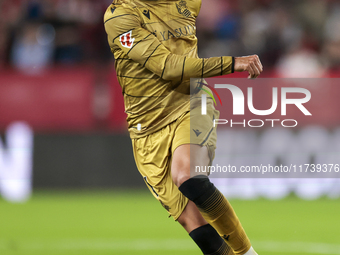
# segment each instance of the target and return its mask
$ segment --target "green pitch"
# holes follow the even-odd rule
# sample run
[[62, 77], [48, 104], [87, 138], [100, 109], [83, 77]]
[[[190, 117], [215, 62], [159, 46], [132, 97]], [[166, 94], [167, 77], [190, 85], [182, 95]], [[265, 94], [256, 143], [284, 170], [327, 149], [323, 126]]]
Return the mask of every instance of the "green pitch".
[[[7, 255], [62, 255], [101, 255], [105, 254], [134, 255], [196, 255], [201, 254], [184, 230], [172, 219], [167, 217], [167, 213], [157, 201], [146, 191], [112, 192], [35, 192], [31, 200], [24, 204], [11, 204], [0, 199], [0, 255]], [[340, 255], [340, 200], [321, 199], [316, 201], [303, 201], [293, 196], [280, 201], [257, 200], [253, 201], [244, 201], [232, 200], [231, 202], [259, 255], [280, 254], [331, 254]]]

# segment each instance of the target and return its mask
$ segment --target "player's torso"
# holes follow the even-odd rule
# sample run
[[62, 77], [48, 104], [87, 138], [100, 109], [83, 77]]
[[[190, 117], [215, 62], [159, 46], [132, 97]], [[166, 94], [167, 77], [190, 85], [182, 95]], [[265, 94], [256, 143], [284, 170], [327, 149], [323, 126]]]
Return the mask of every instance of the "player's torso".
[[[149, 127], [166, 123], [174, 119], [178, 114], [178, 108], [188, 100], [189, 86], [180, 86], [182, 80], [166, 81], [151, 72], [141, 65], [131, 60], [118, 46], [111, 47], [116, 60], [116, 68], [118, 79], [123, 90], [125, 103], [125, 109], [128, 114], [129, 130], [136, 131], [134, 128], [139, 122]], [[138, 0], [129, 0], [131, 5], [136, 11], [142, 22], [141, 26], [157, 37], [157, 38], [171, 53], [179, 55], [185, 55], [192, 58], [197, 58], [197, 43], [195, 22], [201, 5], [201, 0]]]

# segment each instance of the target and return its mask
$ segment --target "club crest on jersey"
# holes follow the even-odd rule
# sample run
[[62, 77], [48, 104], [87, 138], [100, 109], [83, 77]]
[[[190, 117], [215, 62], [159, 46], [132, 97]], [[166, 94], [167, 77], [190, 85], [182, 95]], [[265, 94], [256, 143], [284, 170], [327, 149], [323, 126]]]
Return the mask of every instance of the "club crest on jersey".
[[192, 16], [191, 15], [191, 14], [190, 10], [188, 10], [186, 1], [182, 0], [177, 4], [176, 2], [176, 6], [179, 13], [180, 14], [186, 17]]
[[132, 38], [132, 30], [128, 32], [121, 35], [119, 40], [122, 46], [128, 48], [132, 48], [135, 38]]

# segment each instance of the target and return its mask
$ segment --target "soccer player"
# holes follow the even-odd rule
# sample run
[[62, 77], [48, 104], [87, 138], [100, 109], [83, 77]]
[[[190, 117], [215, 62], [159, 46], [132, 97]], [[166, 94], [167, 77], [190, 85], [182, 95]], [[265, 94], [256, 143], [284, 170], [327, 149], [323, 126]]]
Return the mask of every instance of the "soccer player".
[[[256, 254], [241, 224], [229, 202], [210, 181], [207, 175], [193, 173], [194, 165], [207, 166], [213, 161], [216, 142], [216, 130], [213, 126], [213, 118], [219, 116], [219, 112], [214, 109], [212, 98], [208, 99], [207, 114], [202, 116], [195, 123], [196, 113], [200, 108], [198, 96], [190, 96], [190, 78], [205, 78], [228, 74], [237, 71], [249, 71], [249, 78], [256, 78], [262, 71], [261, 63], [257, 55], [237, 58], [225, 56], [202, 59], [197, 56], [197, 43], [195, 22], [201, 6], [201, 0], [114, 0], [105, 13], [104, 22], [109, 44], [115, 59], [115, 67], [124, 98], [127, 121], [137, 167], [150, 191], [175, 220], [182, 225], [204, 254], [224, 254], [251, 255]], [[190, 127], [190, 120], [194, 122], [195, 128]]]

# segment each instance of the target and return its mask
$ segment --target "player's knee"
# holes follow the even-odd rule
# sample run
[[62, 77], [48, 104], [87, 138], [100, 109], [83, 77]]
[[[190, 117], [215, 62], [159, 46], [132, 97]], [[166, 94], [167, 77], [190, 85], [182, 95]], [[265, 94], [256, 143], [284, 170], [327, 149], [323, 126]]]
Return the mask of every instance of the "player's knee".
[[185, 230], [190, 233], [193, 230], [203, 225], [207, 224], [207, 223], [203, 218], [201, 215], [202, 220], [198, 217], [193, 217], [196, 216], [192, 214], [189, 209], [189, 211], [188, 212], [184, 212], [178, 219], [178, 221]]
[[179, 186], [179, 189], [183, 194], [185, 196], [190, 200], [194, 202], [197, 205], [202, 203], [215, 192], [216, 188], [210, 181], [208, 177], [203, 175], [199, 175], [188, 179]]
[[173, 178], [174, 180], [175, 185], [178, 187], [179, 187], [185, 182], [190, 179], [190, 174], [178, 174], [180, 175], [176, 176], [176, 178]]
[[181, 215], [180, 219], [179, 217], [177, 221], [179, 222], [184, 229], [188, 229], [189, 221], [188, 217], [187, 217], [183, 215]]
[[199, 227], [207, 224], [206, 220], [204, 219], [196, 206], [192, 201], [188, 201], [188, 202], [185, 208], [178, 219], [177, 218], [178, 221], [187, 231], [189, 233], [193, 230]]

